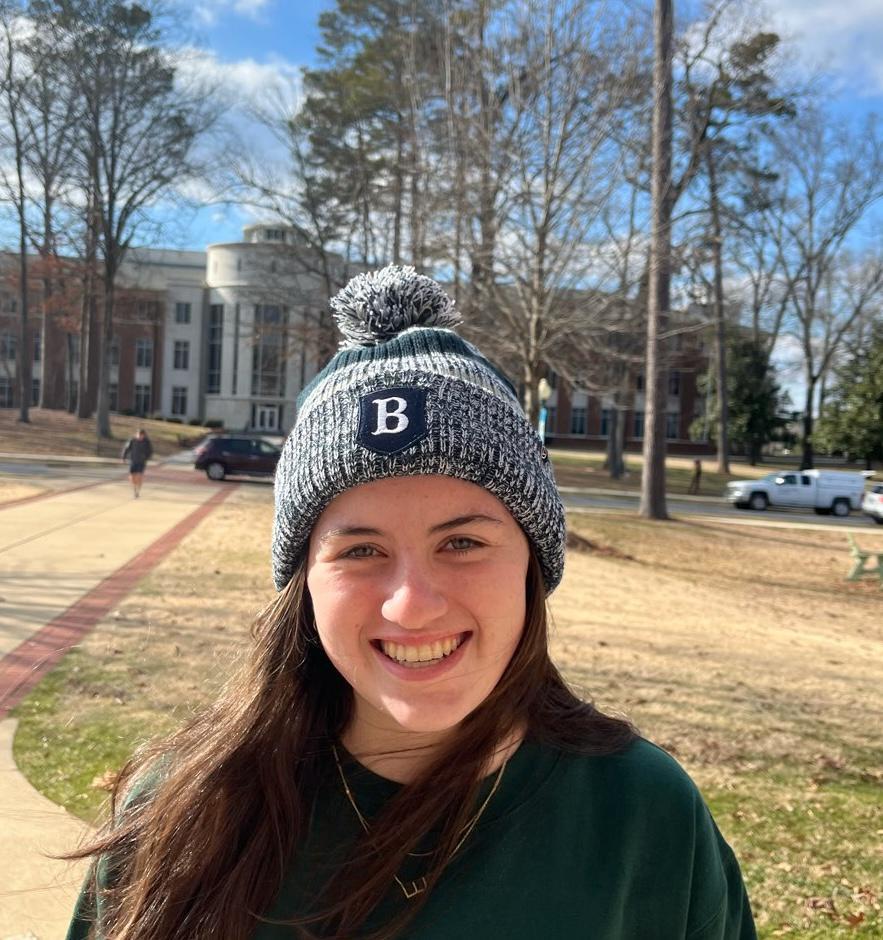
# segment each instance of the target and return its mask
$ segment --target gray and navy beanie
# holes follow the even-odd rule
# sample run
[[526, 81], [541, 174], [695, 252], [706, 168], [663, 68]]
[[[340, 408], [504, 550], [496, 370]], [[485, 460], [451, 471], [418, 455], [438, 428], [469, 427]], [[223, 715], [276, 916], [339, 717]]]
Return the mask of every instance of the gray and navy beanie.
[[412, 267], [393, 266], [355, 277], [330, 303], [344, 339], [340, 350], [299, 395], [296, 422], [283, 448], [275, 476], [275, 513], [272, 554], [274, 583], [281, 591], [305, 553], [312, 526], [333, 498], [352, 487], [383, 478], [413, 475], [445, 475], [479, 484], [501, 500], [532, 542], [541, 566], [547, 593], [559, 584], [563, 571], [565, 536], [564, 511], [545, 448], [523, 412], [512, 384], [480, 352], [450, 329], [461, 321], [452, 301], [435, 281], [417, 274]]

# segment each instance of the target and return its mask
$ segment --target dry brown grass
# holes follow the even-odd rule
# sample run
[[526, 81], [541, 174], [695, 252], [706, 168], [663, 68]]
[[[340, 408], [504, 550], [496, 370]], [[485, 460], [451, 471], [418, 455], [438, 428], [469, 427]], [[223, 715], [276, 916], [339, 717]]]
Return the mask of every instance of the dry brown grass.
[[112, 439], [96, 443], [95, 418], [81, 419], [64, 411], [30, 408], [30, 424], [19, 423], [17, 409], [0, 409], [0, 452], [19, 454], [50, 454], [58, 456], [105, 456], [118, 457], [123, 443], [140, 427], [144, 427], [151, 439], [156, 456], [165, 456], [182, 449], [178, 437], [195, 438], [208, 432], [204, 428], [150, 419], [117, 415], [111, 415]]
[[[883, 594], [876, 582], [845, 583], [848, 559], [843, 532], [736, 526], [704, 521], [649, 523], [621, 513], [572, 516], [572, 528], [604, 551], [570, 551], [565, 582], [552, 598], [555, 655], [571, 679], [605, 708], [629, 715], [646, 735], [674, 752], [701, 786], [724, 833], [740, 857], [763, 936], [870, 937], [879, 935], [880, 801], [883, 767], [878, 730], [883, 726]], [[84, 816], [104, 797], [91, 783], [123, 760], [136, 741], [172, 728], [215, 693], [246, 644], [251, 615], [272, 596], [267, 551], [272, 511], [269, 486], [244, 486], [170, 555], [152, 574], [21, 707], [16, 753], [19, 764], [42, 790]], [[858, 542], [883, 547], [883, 533], [868, 532]]]
[[0, 504], [45, 492], [45, 488], [33, 484], [20, 482], [17, 480], [12, 480], [0, 479]]

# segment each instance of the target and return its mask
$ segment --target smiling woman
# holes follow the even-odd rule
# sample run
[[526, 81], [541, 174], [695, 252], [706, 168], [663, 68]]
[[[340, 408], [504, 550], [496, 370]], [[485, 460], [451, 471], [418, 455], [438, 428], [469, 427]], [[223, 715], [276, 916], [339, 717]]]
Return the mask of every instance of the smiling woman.
[[738, 866], [690, 779], [668, 755], [640, 737], [627, 722], [603, 714], [571, 693], [549, 657], [545, 601], [563, 576], [565, 516], [547, 456], [507, 380], [474, 348], [451, 331], [458, 319], [441, 287], [410, 269], [391, 267], [353, 280], [332, 303], [347, 344], [304, 391], [276, 472], [273, 571], [279, 596], [258, 618], [248, 660], [218, 701], [173, 738], [144, 750], [125, 768], [116, 787], [118, 805], [106, 830], [79, 854], [96, 858], [68, 935], [73, 940], [90, 936], [115, 940], [337, 938], [592, 940], [748, 940], [756, 935]]

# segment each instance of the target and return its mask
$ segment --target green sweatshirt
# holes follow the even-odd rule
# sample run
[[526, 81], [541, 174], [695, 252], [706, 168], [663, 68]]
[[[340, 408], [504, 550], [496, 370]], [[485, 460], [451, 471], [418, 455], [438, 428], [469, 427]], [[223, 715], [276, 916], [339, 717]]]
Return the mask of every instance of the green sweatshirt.
[[[526, 740], [509, 762], [499, 787], [478, 824], [404, 935], [411, 940], [723, 940], [752, 940], [756, 937], [749, 905], [736, 860], [717, 829], [693, 782], [673, 759], [649, 742], [638, 739], [625, 753], [603, 757], [575, 756]], [[272, 923], [304, 912], [333, 865], [359, 833], [359, 823], [341, 788], [330, 783], [317, 802], [310, 833], [288, 872], [275, 904], [255, 930], [254, 940], [291, 940], [291, 928]], [[369, 819], [398, 786], [350, 762], [345, 769], [358, 807]], [[82, 897], [67, 940], [87, 937], [89, 905]], [[408, 903], [394, 884], [380, 922], [395, 905]], [[404, 882], [420, 877], [420, 859], [399, 874]]]

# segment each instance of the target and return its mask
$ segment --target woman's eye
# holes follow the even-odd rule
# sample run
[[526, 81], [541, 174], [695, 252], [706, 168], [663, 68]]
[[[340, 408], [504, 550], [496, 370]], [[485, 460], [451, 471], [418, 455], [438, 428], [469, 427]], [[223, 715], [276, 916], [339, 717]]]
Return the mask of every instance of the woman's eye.
[[377, 553], [373, 546], [367, 545], [358, 545], [346, 550], [343, 554], [343, 557], [348, 558], [364, 558], [371, 557]]
[[479, 546], [481, 544], [469, 537], [454, 537], [449, 540], [447, 544], [454, 551], [460, 553], [464, 553]]

